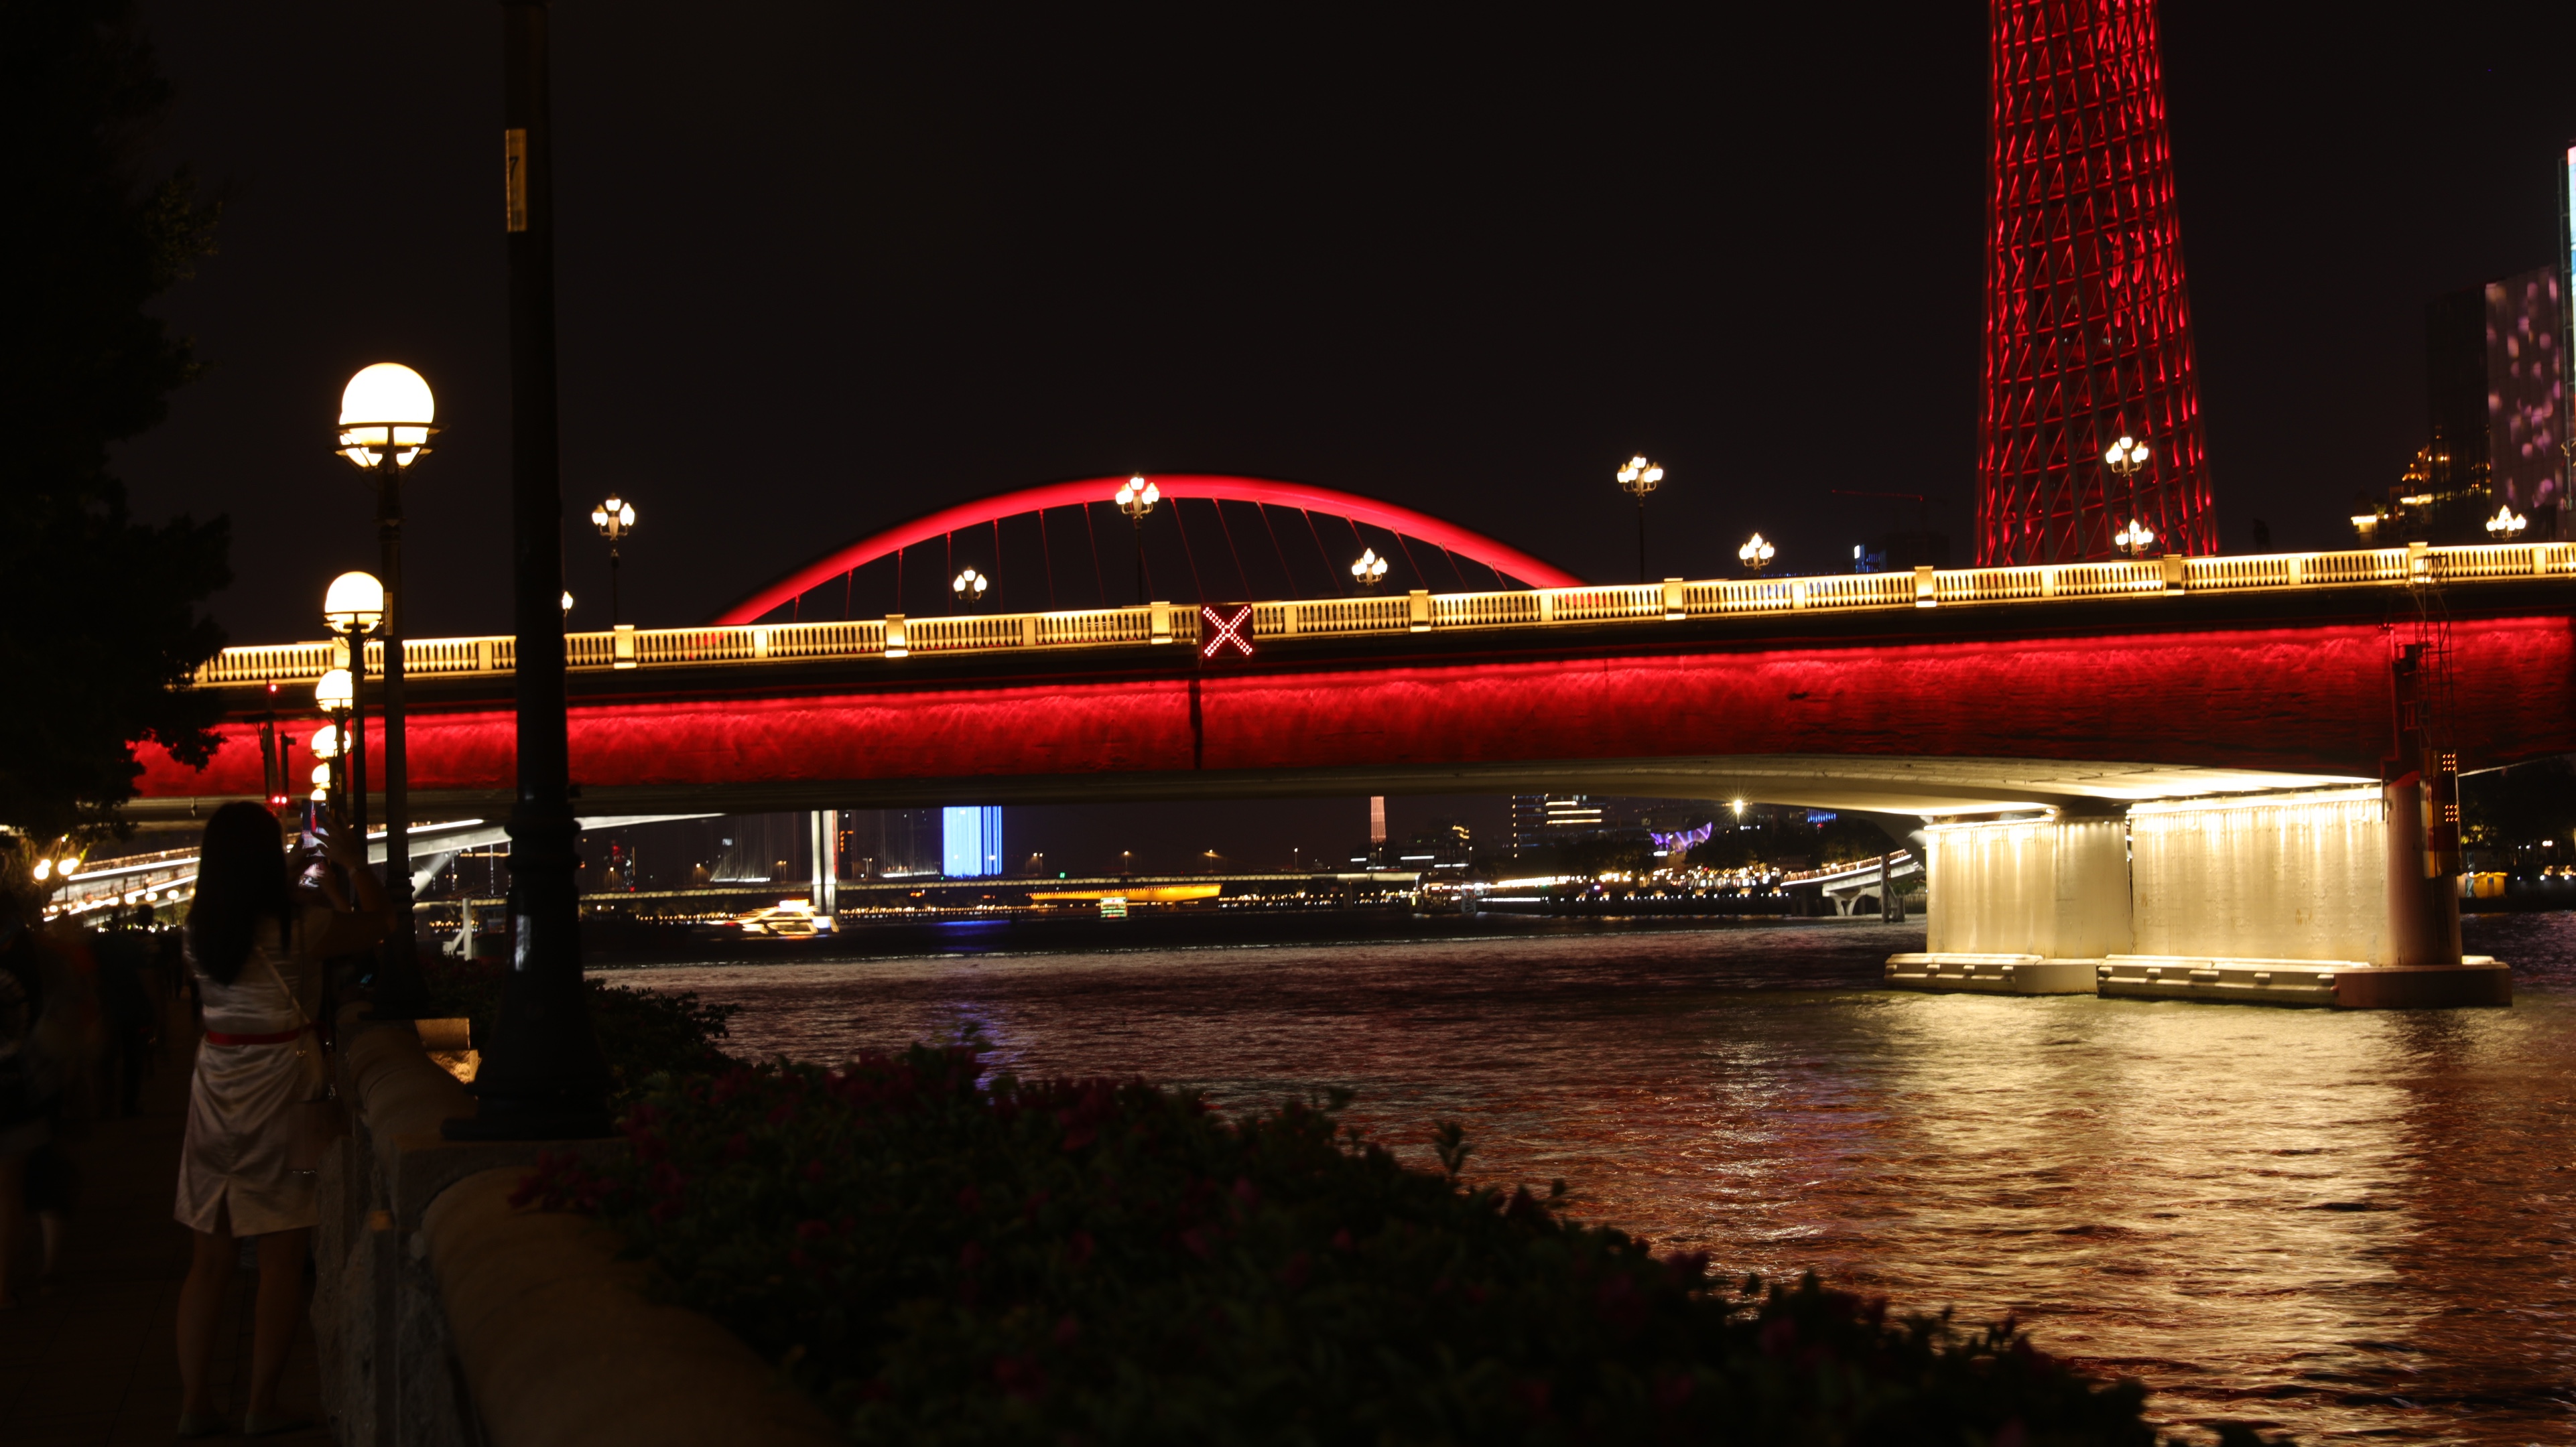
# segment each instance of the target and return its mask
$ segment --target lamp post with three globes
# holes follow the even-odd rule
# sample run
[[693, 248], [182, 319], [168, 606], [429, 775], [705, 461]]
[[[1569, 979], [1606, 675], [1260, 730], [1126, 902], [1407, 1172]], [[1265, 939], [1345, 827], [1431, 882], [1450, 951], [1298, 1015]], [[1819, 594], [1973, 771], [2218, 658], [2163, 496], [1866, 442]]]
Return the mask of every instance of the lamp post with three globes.
[[1646, 563], [1645, 501], [1648, 494], [1657, 489], [1665, 474], [1665, 469], [1642, 455], [1635, 455], [1617, 473], [1618, 484], [1635, 498], [1637, 504], [1639, 579], [1641, 584], [1650, 581]]
[[1389, 569], [1388, 560], [1374, 553], [1373, 548], [1364, 547], [1362, 556], [1351, 565], [1350, 571], [1361, 588], [1373, 591], [1384, 579]]
[[612, 591], [612, 629], [621, 622], [619, 587], [620, 541], [631, 532], [636, 520], [636, 512], [631, 504], [612, 494], [591, 511], [590, 517], [595, 528], [609, 541]]
[[1121, 485], [1112, 500], [1130, 520], [1135, 555], [1136, 603], [1140, 606], [1147, 601], [1146, 571], [1142, 552], [1141, 531], [1142, 522], [1161, 498], [1158, 486], [1139, 473]]
[[2157, 536], [2154, 530], [2145, 526], [2135, 515], [2136, 491], [2133, 476], [2146, 466], [2151, 452], [2147, 444], [2123, 433], [2104, 453], [2104, 465], [2129, 486], [2132, 516], [2125, 529], [2113, 536], [2114, 545], [2133, 558], [2143, 557], [2145, 549]]

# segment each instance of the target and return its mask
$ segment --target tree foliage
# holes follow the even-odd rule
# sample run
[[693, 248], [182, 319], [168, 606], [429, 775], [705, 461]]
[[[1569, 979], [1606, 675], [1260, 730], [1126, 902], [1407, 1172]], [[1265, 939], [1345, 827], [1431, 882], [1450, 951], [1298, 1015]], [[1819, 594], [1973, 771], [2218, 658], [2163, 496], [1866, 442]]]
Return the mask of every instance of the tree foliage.
[[133, 742], [154, 738], [186, 762], [202, 762], [213, 745], [214, 700], [173, 690], [224, 641], [200, 604], [229, 581], [227, 520], [137, 523], [108, 461], [111, 444], [143, 434], [166, 415], [168, 395], [200, 370], [191, 346], [146, 309], [210, 252], [218, 207], [198, 199], [185, 171], [147, 178], [142, 151], [170, 93], [127, 0], [0, 0], [0, 188], [11, 200], [9, 225], [0, 228], [0, 680], [0, 823], [41, 839], [109, 822], [134, 787]]
[[1776, 868], [1794, 864], [1800, 867], [1831, 866], [1872, 859], [1902, 846], [1892, 840], [1886, 831], [1866, 818], [1844, 815], [1814, 825], [1800, 815], [1767, 810], [1745, 828], [1728, 828], [1723, 822], [1711, 839], [1693, 849], [1688, 859], [1692, 865], [1722, 870]]

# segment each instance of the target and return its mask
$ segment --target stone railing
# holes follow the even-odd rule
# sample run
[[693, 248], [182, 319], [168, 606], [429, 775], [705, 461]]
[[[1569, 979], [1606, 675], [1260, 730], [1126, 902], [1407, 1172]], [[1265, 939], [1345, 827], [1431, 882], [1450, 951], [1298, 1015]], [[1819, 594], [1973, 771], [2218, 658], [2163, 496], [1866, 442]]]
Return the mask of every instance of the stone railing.
[[[2576, 576], [2576, 543], [2537, 543], [2247, 556], [2179, 557], [2018, 567], [1699, 581], [1456, 594], [1412, 593], [1324, 600], [1253, 602], [1251, 632], [1255, 640], [1657, 622], [1797, 612], [2002, 605], [2039, 601]], [[1041, 613], [985, 614], [646, 630], [628, 627], [566, 635], [568, 666], [579, 672], [842, 658], [898, 659], [917, 654], [992, 653], [1184, 642], [1198, 637], [1198, 605], [1157, 602], [1134, 607]], [[195, 676], [199, 686], [310, 682], [346, 660], [344, 643], [325, 641], [226, 649]], [[508, 674], [516, 668], [513, 636], [406, 641], [403, 660], [409, 677]], [[383, 643], [367, 644], [368, 672], [381, 674]]]
[[509, 1201], [540, 1151], [621, 1151], [623, 1141], [452, 1144], [439, 1135], [442, 1121], [475, 1113], [475, 1097], [428, 1057], [413, 1026], [362, 1023], [363, 1004], [342, 1012], [338, 1079], [355, 1127], [322, 1166], [313, 1311], [325, 1414], [342, 1447], [465, 1447], [469, 1444], [595, 1444], [606, 1447], [733, 1443], [813, 1447], [840, 1439], [820, 1408], [713, 1320], [648, 1299], [642, 1266], [617, 1260], [615, 1239], [582, 1217], [514, 1208]]

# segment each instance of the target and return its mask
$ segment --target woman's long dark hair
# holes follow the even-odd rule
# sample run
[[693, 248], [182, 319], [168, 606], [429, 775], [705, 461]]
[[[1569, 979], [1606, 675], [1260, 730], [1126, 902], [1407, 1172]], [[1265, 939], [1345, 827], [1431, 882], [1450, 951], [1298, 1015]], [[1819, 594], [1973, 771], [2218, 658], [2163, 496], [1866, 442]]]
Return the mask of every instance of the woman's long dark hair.
[[277, 919], [282, 937], [293, 927], [294, 902], [284, 858], [281, 828], [273, 815], [257, 804], [237, 802], [223, 806], [210, 818], [203, 833], [195, 892], [184, 927], [197, 968], [219, 983], [230, 985], [237, 979], [254, 941], [257, 925], [264, 917]]

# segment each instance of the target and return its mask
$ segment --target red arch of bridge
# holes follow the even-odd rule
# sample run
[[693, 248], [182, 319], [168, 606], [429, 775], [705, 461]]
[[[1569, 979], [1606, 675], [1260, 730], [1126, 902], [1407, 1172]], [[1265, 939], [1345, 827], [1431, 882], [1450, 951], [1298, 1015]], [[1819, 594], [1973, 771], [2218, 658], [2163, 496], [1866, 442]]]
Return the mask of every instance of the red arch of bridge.
[[[1496, 540], [1411, 509], [1311, 485], [1231, 476], [1146, 474], [1165, 497], [1245, 502], [1337, 515], [1426, 542], [1534, 587], [1580, 587], [1582, 579]], [[713, 621], [721, 626], [746, 625], [818, 586], [873, 561], [946, 534], [1031, 512], [1109, 502], [1125, 477], [1115, 476], [1045, 485], [957, 505], [911, 521], [844, 547], [753, 593]]]

